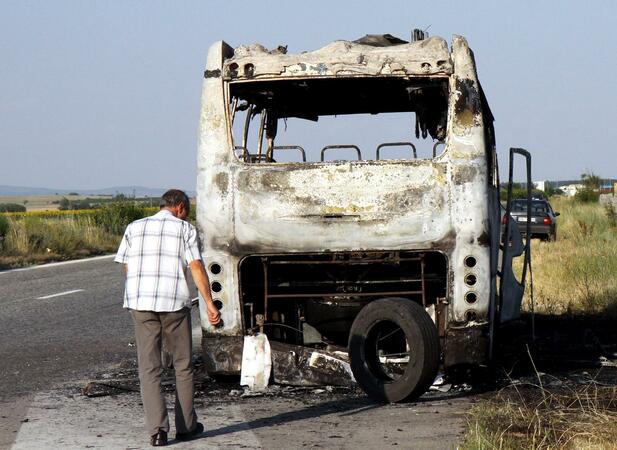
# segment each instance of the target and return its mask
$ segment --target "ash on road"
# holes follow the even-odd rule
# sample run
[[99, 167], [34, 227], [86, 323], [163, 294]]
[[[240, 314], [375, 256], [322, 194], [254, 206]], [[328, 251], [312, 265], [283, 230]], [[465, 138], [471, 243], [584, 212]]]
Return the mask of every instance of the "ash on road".
[[[144, 448], [148, 443], [136, 380], [134, 339], [131, 318], [122, 308], [123, 279], [118, 266], [108, 257], [78, 262], [0, 273], [0, 433], [0, 448], [29, 449], [46, 448]], [[334, 388], [304, 389], [274, 386], [263, 396], [244, 396], [237, 383], [217, 383], [201, 373], [197, 381], [196, 407], [207, 428], [203, 438], [189, 443], [175, 444], [174, 448], [266, 448], [270, 449], [315, 448], [456, 448], [463, 430], [465, 413], [471, 400], [453, 393], [429, 393], [413, 404], [383, 405], [372, 403], [358, 390]], [[82, 391], [92, 380], [125, 386], [101, 397], [87, 397]]]

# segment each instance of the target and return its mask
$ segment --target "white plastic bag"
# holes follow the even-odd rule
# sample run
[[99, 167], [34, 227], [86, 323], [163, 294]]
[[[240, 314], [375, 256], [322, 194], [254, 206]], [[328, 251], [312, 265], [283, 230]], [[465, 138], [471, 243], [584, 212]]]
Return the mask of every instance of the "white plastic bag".
[[268, 385], [272, 368], [271, 351], [268, 339], [265, 334], [258, 334], [254, 336], [245, 336], [244, 339], [240, 385], [246, 386], [253, 391], [262, 391], [266, 389]]

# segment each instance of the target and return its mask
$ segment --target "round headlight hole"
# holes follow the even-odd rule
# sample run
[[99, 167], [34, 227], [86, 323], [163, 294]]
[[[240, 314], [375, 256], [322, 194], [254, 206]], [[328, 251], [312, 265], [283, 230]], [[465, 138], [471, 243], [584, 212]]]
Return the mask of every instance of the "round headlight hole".
[[465, 277], [465, 282], [468, 286], [472, 286], [476, 284], [477, 280], [477, 278], [475, 274], [467, 274]]
[[469, 292], [465, 294], [465, 301], [470, 304], [472, 304], [476, 302], [477, 301], [477, 297], [476, 293], [472, 292]]
[[212, 274], [217, 275], [221, 273], [222, 271], [222, 267], [217, 263], [212, 263], [210, 266], [210, 271]]
[[472, 256], [467, 256], [464, 261], [465, 266], [469, 268], [472, 268], [476, 266], [477, 262], [476, 258]]
[[218, 282], [213, 282], [211, 285], [211, 287], [212, 291], [216, 293], [221, 292], [222, 288], [222, 285]]

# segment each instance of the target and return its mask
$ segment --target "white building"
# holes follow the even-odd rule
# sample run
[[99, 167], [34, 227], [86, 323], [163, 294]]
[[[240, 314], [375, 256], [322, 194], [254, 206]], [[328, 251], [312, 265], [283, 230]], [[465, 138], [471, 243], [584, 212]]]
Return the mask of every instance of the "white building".
[[563, 191], [565, 195], [570, 196], [574, 196], [576, 193], [584, 188], [584, 184], [571, 184], [569, 185], [565, 185], [560, 187], [561, 191]]
[[547, 187], [551, 186], [550, 185], [550, 182], [547, 180], [544, 180], [540, 181], [534, 181], [533, 184], [535, 189], [545, 192]]

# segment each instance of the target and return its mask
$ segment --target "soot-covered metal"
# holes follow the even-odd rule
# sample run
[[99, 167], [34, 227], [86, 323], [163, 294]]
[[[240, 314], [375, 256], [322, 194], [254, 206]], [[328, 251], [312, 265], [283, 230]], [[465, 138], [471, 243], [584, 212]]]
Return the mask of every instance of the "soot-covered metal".
[[[230, 374], [240, 372], [242, 337], [264, 332], [273, 343], [274, 374], [286, 382], [325, 382], [344, 383], [354, 378], [370, 396], [393, 402], [416, 397], [427, 389], [441, 364], [446, 371], [459, 364], [484, 364], [488, 358], [489, 312], [496, 303], [500, 217], [492, 115], [478, 81], [473, 56], [464, 38], [455, 35], [450, 49], [443, 38], [434, 37], [409, 43], [390, 36], [369, 36], [357, 41], [337, 41], [313, 52], [291, 53], [284, 47], [270, 51], [257, 44], [233, 48], [220, 41], [209, 50], [203, 87], [197, 190], [197, 221], [204, 245], [203, 252], [216, 292], [225, 326], [215, 329], [202, 319], [204, 353], [209, 372]], [[401, 112], [409, 116], [396, 140], [383, 141], [370, 152], [362, 142], [342, 142], [330, 131], [319, 127], [321, 117], [366, 115], [370, 118]], [[289, 120], [318, 122], [315, 132], [332, 140], [318, 152], [301, 139], [291, 145], [283, 140]], [[327, 161], [323, 155], [347, 148], [353, 157]], [[440, 146], [441, 153], [418, 154], [426, 139], [429, 148]], [[405, 148], [393, 157], [382, 158], [394, 145]], [[291, 162], [281, 156], [293, 151], [299, 159]]]

